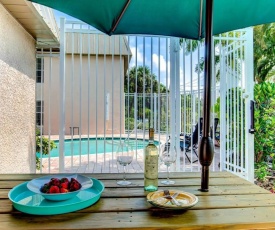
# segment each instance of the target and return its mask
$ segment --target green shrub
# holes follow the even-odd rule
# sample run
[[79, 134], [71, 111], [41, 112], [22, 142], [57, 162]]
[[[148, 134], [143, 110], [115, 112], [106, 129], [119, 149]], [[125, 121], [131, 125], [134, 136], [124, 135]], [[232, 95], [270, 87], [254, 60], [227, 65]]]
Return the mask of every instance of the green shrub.
[[[49, 153], [52, 149], [57, 148], [57, 147], [54, 141], [50, 140], [47, 138], [43, 136], [40, 136], [40, 130], [38, 129], [36, 129], [36, 154], [38, 153], [45, 155], [49, 154]], [[41, 165], [40, 158], [36, 155], [36, 169], [39, 170], [40, 170]]]
[[264, 181], [266, 177], [267, 176], [269, 175], [268, 170], [268, 164], [265, 162], [259, 162], [261, 163], [256, 163], [255, 166], [255, 178], [259, 180], [260, 181]]
[[274, 158], [275, 146], [275, 128], [274, 130], [275, 124], [275, 83], [269, 83], [265, 82], [260, 84], [256, 84], [254, 88], [255, 108], [255, 114], [254, 112], [255, 120], [255, 135], [254, 140], [255, 160], [256, 164], [266, 160], [268, 158]]
[[134, 129], [134, 125], [135, 119], [130, 117], [128, 118], [127, 116], [125, 119], [125, 129], [131, 131]]
[[263, 181], [268, 174], [269, 174], [267, 161], [272, 159], [272, 168], [275, 169], [275, 160], [274, 156], [275, 148], [275, 95], [275, 84], [268, 82], [263, 82], [255, 85], [254, 89], [255, 107], [254, 118], [255, 116], [255, 132], [254, 141], [255, 163], [255, 177], [259, 180]]

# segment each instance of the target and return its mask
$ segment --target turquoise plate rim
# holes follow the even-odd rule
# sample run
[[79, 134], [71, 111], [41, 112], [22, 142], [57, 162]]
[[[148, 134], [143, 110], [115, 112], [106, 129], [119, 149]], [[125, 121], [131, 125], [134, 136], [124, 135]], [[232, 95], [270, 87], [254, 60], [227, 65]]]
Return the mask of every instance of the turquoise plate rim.
[[[14, 207], [17, 210], [28, 214], [37, 215], [49, 215], [62, 214], [72, 212], [83, 209], [92, 205], [99, 200], [101, 195], [105, 188], [103, 183], [97, 179], [93, 178], [89, 178], [93, 181], [93, 186], [84, 190], [79, 192], [77, 196], [65, 201], [54, 201], [46, 200], [42, 195], [35, 193], [31, 191], [27, 188], [27, 182], [22, 183], [16, 186], [9, 191], [8, 196]], [[20, 201], [27, 198], [33, 200], [38, 200], [38, 204], [44, 202], [44, 204], [40, 205], [35, 205], [21, 204]], [[87, 198], [82, 199], [81, 196], [85, 197]]]

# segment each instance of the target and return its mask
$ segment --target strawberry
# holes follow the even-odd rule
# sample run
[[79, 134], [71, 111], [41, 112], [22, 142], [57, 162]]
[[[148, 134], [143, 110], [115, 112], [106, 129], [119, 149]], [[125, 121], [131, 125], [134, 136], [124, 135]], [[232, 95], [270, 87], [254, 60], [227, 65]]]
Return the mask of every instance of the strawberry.
[[62, 183], [67, 182], [69, 183], [69, 182], [68, 178], [63, 178], [59, 181]]
[[49, 190], [49, 193], [60, 193], [60, 191], [59, 187], [54, 185], [55, 186], [51, 186]]
[[69, 189], [69, 191], [75, 191], [80, 189], [81, 187], [80, 183], [76, 180], [72, 180], [74, 181], [71, 181]]
[[60, 182], [58, 178], [52, 178], [50, 182], [51, 185], [58, 186], [60, 185]]
[[68, 193], [70, 191], [68, 189], [61, 187], [60, 192], [63, 193]]
[[60, 184], [61, 188], [63, 188], [68, 189], [69, 185], [69, 182], [64, 182]]
[[78, 190], [81, 188], [81, 184], [74, 178], [71, 178], [70, 182], [68, 178], [63, 178], [59, 180], [58, 178], [51, 178], [51, 180], [47, 183], [42, 186], [40, 190], [41, 192], [46, 193], [65, 193]]

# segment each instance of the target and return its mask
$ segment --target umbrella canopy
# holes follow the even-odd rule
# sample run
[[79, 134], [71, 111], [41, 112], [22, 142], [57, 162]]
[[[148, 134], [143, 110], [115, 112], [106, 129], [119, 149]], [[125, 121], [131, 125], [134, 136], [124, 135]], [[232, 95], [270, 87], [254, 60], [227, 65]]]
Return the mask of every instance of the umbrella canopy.
[[217, 34], [254, 25], [269, 23], [275, 21], [275, 0], [160, 0], [58, 0], [29, 0], [56, 9], [81, 20], [89, 24], [103, 32], [110, 35], [115, 34], [139, 34], [162, 35], [194, 39], [200, 39], [205, 37], [205, 60], [204, 83], [203, 134], [199, 146], [199, 159], [202, 166], [201, 187], [201, 191], [208, 191], [209, 169], [214, 155], [213, 143], [209, 135], [211, 96], [211, 66], [212, 34]]
[[[110, 35], [115, 34], [139, 34], [162, 35], [172, 36], [185, 38], [198, 39], [205, 37], [205, 24], [206, 0], [112, 0], [31, 0], [31, 1], [56, 9], [81, 20], [89, 24], [103, 32]], [[213, 34], [217, 34], [254, 25], [267, 23], [275, 21], [275, 0], [215, 0], [213, 4]]]

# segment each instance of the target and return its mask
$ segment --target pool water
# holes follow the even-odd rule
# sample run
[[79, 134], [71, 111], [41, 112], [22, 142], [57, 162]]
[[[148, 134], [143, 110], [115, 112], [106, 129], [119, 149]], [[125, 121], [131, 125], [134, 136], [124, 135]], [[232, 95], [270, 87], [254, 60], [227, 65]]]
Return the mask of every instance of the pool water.
[[[109, 152], [116, 152], [119, 145], [118, 145], [120, 140], [124, 142], [125, 138], [104, 138], [88, 138], [83, 138], [81, 139], [65, 140], [64, 145], [64, 150], [65, 156], [72, 156], [80, 155], [80, 151], [82, 156], [83, 155], [87, 155], [87, 153], [91, 154]], [[129, 142], [131, 146], [132, 146], [134, 150], [139, 149], [144, 149], [147, 144], [148, 144], [148, 140], [138, 139], [129, 139], [130, 140]], [[59, 155], [59, 141], [55, 141], [57, 148], [52, 150], [50, 153], [50, 157], [58, 157]], [[154, 142], [157, 146], [160, 143], [157, 141]], [[47, 158], [49, 156], [47, 155], [43, 155], [43, 158]]]

